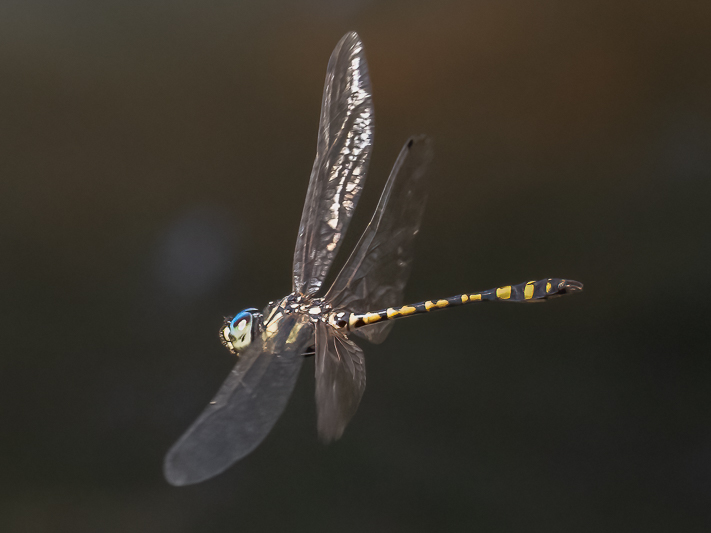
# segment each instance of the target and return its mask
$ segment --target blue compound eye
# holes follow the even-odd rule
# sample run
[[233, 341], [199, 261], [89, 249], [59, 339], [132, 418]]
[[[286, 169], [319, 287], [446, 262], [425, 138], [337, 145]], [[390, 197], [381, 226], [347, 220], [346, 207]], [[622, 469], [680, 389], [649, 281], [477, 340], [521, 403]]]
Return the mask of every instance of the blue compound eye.
[[241, 312], [232, 320], [230, 324], [231, 328], [235, 333], [240, 334], [251, 325], [252, 318], [251, 313]]
[[253, 320], [253, 313], [257, 310], [251, 308], [243, 310], [231, 319], [226, 319], [223, 327], [220, 332], [221, 341], [233, 354], [238, 354], [245, 350], [252, 342]]

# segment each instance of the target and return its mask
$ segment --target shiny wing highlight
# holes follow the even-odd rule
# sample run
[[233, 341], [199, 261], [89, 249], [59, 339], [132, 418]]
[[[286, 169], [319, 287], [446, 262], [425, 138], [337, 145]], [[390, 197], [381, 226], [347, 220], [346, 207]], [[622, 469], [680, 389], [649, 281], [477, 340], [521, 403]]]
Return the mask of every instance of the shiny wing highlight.
[[318, 291], [329, 270], [350, 221], [363, 187], [373, 140], [373, 111], [370, 82], [362, 43], [356, 33], [351, 32], [345, 35], [336, 46], [329, 61], [324, 89], [319, 127], [317, 150], [301, 220], [293, 262], [293, 291], [299, 294], [312, 295]]
[[167, 453], [164, 463], [165, 478], [172, 484], [180, 486], [199, 482], [219, 474], [235, 462], [249, 453], [265, 438], [283, 411], [294, 387], [303, 358], [304, 349], [313, 341], [313, 328], [307, 318], [299, 315], [288, 315], [253, 342], [243, 355], [212, 401], [199, 417]]
[[316, 359], [315, 363], [317, 424], [319, 437], [326, 443], [339, 438], [357, 409], [365, 388], [365, 363], [362, 350], [347, 337], [323, 322], [317, 322], [316, 327]]
[[[419, 230], [427, 198], [425, 173], [432, 156], [431, 141], [425, 136], [417, 136], [410, 139], [402, 149], [388, 179], [373, 217], [351, 255], [328, 292], [325, 299], [336, 309], [342, 308], [352, 312], [362, 313], [401, 305], [405, 286], [410, 274], [414, 252], [414, 239]], [[353, 332], [375, 343], [383, 342], [393, 325], [392, 320], [359, 329]]]

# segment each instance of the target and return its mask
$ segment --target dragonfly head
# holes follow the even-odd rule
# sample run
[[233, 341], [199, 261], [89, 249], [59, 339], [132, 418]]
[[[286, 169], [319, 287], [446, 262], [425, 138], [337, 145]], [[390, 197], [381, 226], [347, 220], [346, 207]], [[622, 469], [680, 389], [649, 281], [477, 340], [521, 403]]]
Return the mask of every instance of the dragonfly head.
[[246, 349], [251, 343], [254, 337], [258, 334], [262, 315], [254, 308], [248, 308], [237, 314], [234, 318], [226, 316], [223, 326], [220, 331], [220, 338], [223, 345], [230, 350], [231, 353], [238, 355]]

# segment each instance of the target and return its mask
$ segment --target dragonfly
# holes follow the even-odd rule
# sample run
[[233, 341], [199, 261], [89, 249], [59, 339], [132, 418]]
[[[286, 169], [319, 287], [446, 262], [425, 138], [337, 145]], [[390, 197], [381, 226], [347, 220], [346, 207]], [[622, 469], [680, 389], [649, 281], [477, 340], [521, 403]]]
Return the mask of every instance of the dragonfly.
[[166, 454], [163, 471], [169, 483], [179, 486], [196, 483], [217, 475], [254, 450], [269, 433], [284, 410], [292, 392], [305, 356], [315, 356], [315, 392], [318, 436], [327, 443], [339, 438], [358, 408], [366, 385], [364, 352], [353, 340], [356, 336], [378, 344], [385, 339], [396, 320], [437, 310], [484, 301], [535, 302], [582, 290], [582, 284], [570, 279], [549, 278], [403, 306], [404, 289], [412, 267], [415, 239], [422, 220], [427, 194], [425, 173], [432, 156], [431, 140], [422, 135], [408, 139], [398, 156], [370, 222], [330, 288], [323, 295], [322, 286], [342, 242], [363, 188], [373, 143], [374, 117], [370, 80], [363, 45], [357, 33], [348, 33], [341, 39], [330, 56], [322, 101], [315, 160], [313, 165], [294, 252], [292, 292], [281, 300], [270, 302], [261, 314], [256, 308], [245, 309], [232, 318], [226, 318], [220, 332], [221, 341], [239, 360], [209, 405]]

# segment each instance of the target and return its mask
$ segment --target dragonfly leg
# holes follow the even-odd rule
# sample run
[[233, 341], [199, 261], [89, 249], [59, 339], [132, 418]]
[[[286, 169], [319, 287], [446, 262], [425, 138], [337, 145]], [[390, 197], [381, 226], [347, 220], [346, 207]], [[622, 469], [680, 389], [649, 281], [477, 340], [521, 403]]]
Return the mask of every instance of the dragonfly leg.
[[304, 357], [308, 357], [316, 355], [315, 354], [315, 345], [311, 345], [313, 346], [308, 347], [303, 354]]

